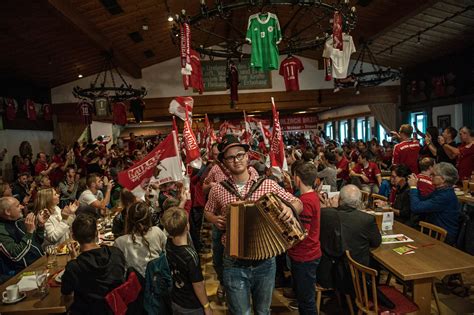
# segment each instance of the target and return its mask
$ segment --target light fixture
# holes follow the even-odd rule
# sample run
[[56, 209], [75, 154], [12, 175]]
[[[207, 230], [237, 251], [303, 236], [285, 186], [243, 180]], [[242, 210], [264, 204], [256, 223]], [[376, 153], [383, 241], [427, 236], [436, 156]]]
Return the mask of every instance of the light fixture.
[[82, 74], [78, 74], [78, 78], [82, 78], [84, 76]]
[[169, 15], [167, 19], [169, 22], [173, 22], [174, 20], [173, 16], [171, 15]]
[[[76, 98], [93, 100], [94, 102], [96, 99], [107, 98], [113, 101], [123, 101], [135, 98], [139, 98], [143, 99], [147, 92], [147, 90], [143, 87], [139, 88], [134, 88], [126, 81], [113, 61], [113, 52], [104, 52], [104, 66], [102, 67], [103, 71], [98, 73], [88, 88], [84, 88], [77, 86], [73, 88], [73, 94]], [[116, 72], [120, 80], [115, 81], [114, 72]], [[82, 73], [77, 76], [82, 78]], [[102, 78], [100, 82], [98, 78]], [[118, 83], [121, 86], [117, 86]]]

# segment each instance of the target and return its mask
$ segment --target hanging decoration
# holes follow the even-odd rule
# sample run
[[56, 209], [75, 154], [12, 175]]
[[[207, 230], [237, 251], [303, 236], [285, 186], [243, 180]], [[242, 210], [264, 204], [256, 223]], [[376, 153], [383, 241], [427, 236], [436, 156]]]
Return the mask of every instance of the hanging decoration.
[[[341, 30], [348, 33], [356, 27], [356, 12], [355, 7], [350, 5], [349, 0], [336, 1], [322, 0], [315, 1], [299, 0], [288, 1], [282, 0], [245, 0], [229, 1], [215, 0], [212, 5], [208, 5], [205, 0], [201, 0], [201, 9], [199, 13], [193, 16], [187, 15], [185, 9], [175, 16], [175, 22], [171, 30], [171, 37], [176, 46], [181, 47], [181, 57], [185, 56], [183, 49], [186, 45], [182, 46], [183, 38], [202, 56], [208, 56], [211, 60], [215, 57], [243, 59], [251, 57], [249, 53], [243, 51], [243, 47], [247, 42], [241, 26], [233, 23], [232, 12], [240, 10], [249, 12], [249, 16], [260, 13], [269, 17], [277, 15], [281, 6], [286, 10], [296, 7], [295, 13], [281, 28], [282, 46], [285, 47], [278, 52], [281, 54], [296, 53], [321, 47], [332, 34], [332, 20], [336, 11], [342, 22]], [[206, 42], [192, 42], [188, 36], [187, 26], [191, 27], [189, 33], [206, 33]], [[220, 32], [222, 24], [234, 31], [232, 36], [222, 36]], [[304, 26], [296, 29], [296, 25], [301, 21], [307, 21]], [[209, 48], [208, 42], [221, 42]], [[266, 10], [269, 8], [276, 13], [271, 13]], [[182, 63], [182, 68], [186, 69], [185, 64]], [[278, 64], [274, 67], [278, 69]]]
[[[139, 88], [134, 88], [125, 80], [120, 71], [113, 61], [113, 52], [104, 52], [104, 61], [103, 70], [97, 74], [94, 80], [90, 84], [90, 88], [82, 88], [78, 86], [73, 88], [73, 95], [77, 98], [90, 101], [94, 103], [99, 98], [107, 98], [109, 101], [116, 102], [129, 100], [133, 98], [144, 98], [148, 91], [143, 87]], [[115, 79], [114, 72], [118, 75], [120, 81], [116, 82]]]

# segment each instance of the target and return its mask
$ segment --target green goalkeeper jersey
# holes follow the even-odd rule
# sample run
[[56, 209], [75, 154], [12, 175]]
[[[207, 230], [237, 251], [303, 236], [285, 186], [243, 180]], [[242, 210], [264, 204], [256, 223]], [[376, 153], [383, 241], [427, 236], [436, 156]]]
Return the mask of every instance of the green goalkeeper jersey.
[[272, 13], [267, 13], [263, 14], [254, 14], [249, 17], [246, 38], [246, 40], [250, 42], [251, 46], [251, 67], [260, 71], [277, 70], [279, 66], [279, 54], [277, 44], [279, 44], [282, 39], [281, 31], [278, 19], [276, 15]]

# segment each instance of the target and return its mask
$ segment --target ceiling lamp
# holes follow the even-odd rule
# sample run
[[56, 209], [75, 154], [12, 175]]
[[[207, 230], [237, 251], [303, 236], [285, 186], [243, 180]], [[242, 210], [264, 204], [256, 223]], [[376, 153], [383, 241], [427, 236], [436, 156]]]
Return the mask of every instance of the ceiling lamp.
[[[139, 89], [134, 88], [126, 81], [113, 61], [113, 56], [112, 52], [106, 52], [104, 55], [104, 64], [102, 68], [103, 70], [97, 74], [94, 80], [90, 84], [90, 88], [82, 88], [78, 86], [73, 88], [73, 94], [76, 98], [94, 101], [99, 98], [107, 98], [112, 101], [123, 101], [135, 98], [142, 98], [147, 94], [147, 90], [143, 86]], [[115, 81], [114, 71], [118, 77], [118, 82]]]
[[[336, 11], [340, 12], [344, 20], [343, 29], [347, 34], [356, 27], [356, 8], [350, 5], [348, 0], [341, 1], [319, 0], [245, 0], [225, 2], [221, 0], [214, 1], [213, 6], [206, 4], [206, 0], [201, 0], [201, 11], [196, 15], [188, 17], [183, 9], [180, 15], [176, 15], [175, 22], [171, 30], [171, 37], [175, 45], [179, 46], [179, 40], [175, 40], [180, 36], [180, 24], [185, 22], [189, 24], [194, 31], [206, 34], [206, 43], [193, 43], [193, 48], [201, 54], [211, 57], [236, 58], [240, 59], [250, 57], [250, 55], [243, 52], [243, 45], [246, 44], [245, 35], [232, 20], [232, 12], [239, 10], [245, 11], [248, 15], [259, 12], [265, 12], [279, 6], [295, 8], [290, 20], [281, 26], [282, 32], [284, 49], [280, 49], [280, 54], [289, 54], [296, 53], [306, 50], [311, 50], [322, 46], [332, 33], [332, 24], [328, 23]], [[220, 21], [238, 34], [238, 38], [228, 38], [218, 33], [221, 28], [217, 25]], [[221, 43], [211, 49], [206, 47], [212, 37]], [[302, 21], [306, 21], [306, 25], [297, 30], [294, 28]]]

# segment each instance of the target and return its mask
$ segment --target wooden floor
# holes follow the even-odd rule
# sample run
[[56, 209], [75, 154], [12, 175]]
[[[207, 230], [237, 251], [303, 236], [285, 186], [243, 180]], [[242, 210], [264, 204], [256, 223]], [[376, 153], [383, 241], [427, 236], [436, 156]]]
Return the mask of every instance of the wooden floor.
[[[474, 314], [474, 272], [463, 274], [464, 284], [468, 289], [470, 294], [468, 297], [461, 297], [453, 293], [440, 283], [437, 284], [438, 292], [441, 304], [441, 311], [443, 315]], [[219, 302], [216, 296], [216, 292], [219, 285], [216, 274], [212, 265], [212, 254], [205, 254], [201, 256], [203, 272], [206, 283], [206, 289], [211, 301], [211, 305], [213, 309], [213, 314], [217, 315], [230, 314], [225, 304]], [[299, 311], [294, 311], [288, 308], [290, 300], [284, 297], [282, 289], [274, 289], [273, 298], [271, 308], [271, 314], [278, 314], [297, 315]], [[348, 314], [339, 307], [337, 300], [334, 295], [323, 295], [321, 306], [321, 314]], [[432, 300], [431, 309], [431, 314], [439, 314], [436, 307], [434, 300]], [[380, 279], [384, 280], [385, 275], [382, 274]], [[397, 286], [394, 279], [392, 285]], [[399, 287], [400, 291], [403, 288]]]

